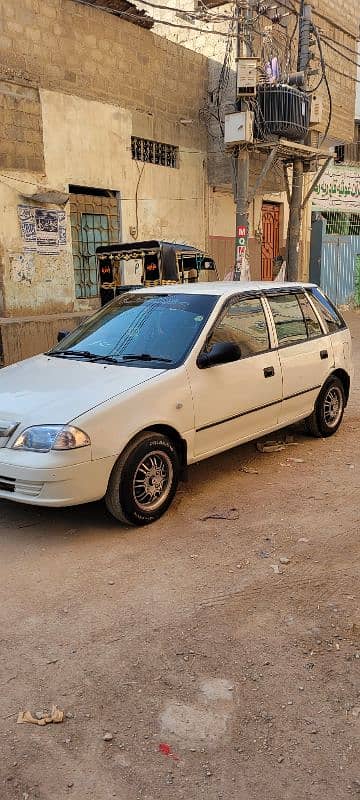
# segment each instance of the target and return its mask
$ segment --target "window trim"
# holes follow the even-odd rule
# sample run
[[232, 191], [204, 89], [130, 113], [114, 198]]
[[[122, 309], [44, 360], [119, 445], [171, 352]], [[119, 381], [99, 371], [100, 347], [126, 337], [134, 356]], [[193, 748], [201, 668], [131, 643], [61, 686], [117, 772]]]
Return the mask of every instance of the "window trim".
[[298, 340], [299, 341], [283, 344], [281, 344], [278, 337], [276, 325], [271, 306], [268, 300], [269, 311], [272, 317], [275, 335], [276, 341], [277, 342], [276, 349], [281, 350], [291, 347], [295, 347], [303, 344], [311, 340], [309, 339], [308, 334], [306, 323], [299, 301], [297, 299], [296, 295], [301, 292], [301, 290], [296, 292], [294, 289], [289, 292], [283, 290], [283, 291], [278, 293], [271, 291], [271, 297], [282, 295], [284, 296], [295, 295], [302, 317], [306, 332], [306, 338]]
[[[307, 340], [310, 341], [315, 341], [318, 339], [322, 338], [324, 335], [329, 335], [325, 330], [325, 334], [324, 333], [324, 327], [322, 324], [322, 320], [320, 320], [318, 315], [315, 313], [316, 318], [319, 322], [320, 328], [323, 332], [311, 338], [308, 334]], [[300, 291], [296, 294], [302, 294], [308, 302], [311, 308], [315, 311], [312, 304], [309, 299], [306, 291], [304, 289]], [[305, 316], [304, 318], [305, 323], [308, 333], [308, 328], [307, 326]], [[304, 317], [304, 313], [303, 310], [300, 305], [300, 307]]]
[[241, 357], [237, 363], [262, 355], [273, 352], [277, 348], [273, 346], [274, 337], [272, 328], [269, 323], [267, 309], [264, 303], [264, 296], [261, 290], [257, 290], [253, 292], [245, 292], [240, 294], [232, 295], [226, 299], [219, 311], [196, 357], [196, 363], [199, 356], [206, 348], [216, 326], [229, 305], [234, 302], [238, 302], [242, 300], [255, 299], [259, 299], [263, 310], [268, 333], [269, 347], [265, 350], [245, 356]]
[[[319, 286], [313, 286], [307, 290], [310, 297], [313, 302], [313, 291], [318, 290], [320, 294], [324, 297], [336, 314], [341, 322], [341, 326], [336, 329], [338, 330], [332, 331], [327, 330], [327, 326], [326, 321], [321, 318], [321, 321], [326, 331], [326, 335], [331, 336], [338, 333], [348, 329], [348, 326], [344, 318], [338, 309], [328, 296], [323, 293]], [[314, 307], [319, 317], [321, 313], [317, 311], [316, 306], [314, 302], [311, 303]]]
[[321, 316], [314, 302], [313, 303], [313, 298], [310, 290], [306, 290], [306, 292], [305, 293], [311, 306], [313, 309], [320, 323], [321, 328], [323, 331], [323, 336], [328, 336], [331, 334], [330, 333], [327, 329], [325, 321]]

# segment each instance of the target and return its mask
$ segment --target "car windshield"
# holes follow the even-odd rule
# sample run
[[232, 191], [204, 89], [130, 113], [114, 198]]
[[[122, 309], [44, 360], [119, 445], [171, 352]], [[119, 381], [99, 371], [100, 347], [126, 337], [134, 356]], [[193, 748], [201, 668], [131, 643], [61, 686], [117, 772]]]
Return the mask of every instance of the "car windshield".
[[158, 294], [134, 292], [119, 297], [99, 311], [50, 351], [49, 355], [65, 358], [101, 361], [111, 363], [132, 364], [158, 367], [175, 366], [183, 361], [205, 324], [218, 298], [210, 295], [194, 294]]

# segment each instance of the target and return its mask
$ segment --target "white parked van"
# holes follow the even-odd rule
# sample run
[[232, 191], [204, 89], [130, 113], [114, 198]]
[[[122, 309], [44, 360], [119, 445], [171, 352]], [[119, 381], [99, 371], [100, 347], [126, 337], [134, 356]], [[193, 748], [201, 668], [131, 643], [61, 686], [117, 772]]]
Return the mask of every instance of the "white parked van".
[[173, 498], [185, 466], [300, 420], [306, 420], [310, 433], [323, 438], [337, 432], [349, 395], [352, 372], [350, 332], [340, 314], [315, 285], [234, 282], [163, 286], [125, 293], [104, 307], [49, 352], [3, 369], [0, 373], [0, 498], [46, 506], [68, 506], [105, 498], [106, 505], [116, 519], [129, 524], [146, 525], [164, 514]]

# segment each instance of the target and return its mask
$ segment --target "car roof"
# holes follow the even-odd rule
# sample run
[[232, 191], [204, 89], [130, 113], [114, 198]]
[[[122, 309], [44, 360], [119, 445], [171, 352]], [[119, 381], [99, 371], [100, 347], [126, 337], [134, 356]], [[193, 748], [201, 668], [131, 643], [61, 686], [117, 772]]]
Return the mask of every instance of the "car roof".
[[227, 296], [243, 294], [254, 292], [285, 290], [293, 291], [297, 289], [314, 288], [316, 284], [308, 283], [249, 281], [251, 282], [237, 281], [233, 281], [223, 282], [219, 281], [211, 282], [201, 282], [181, 284], [171, 284], [148, 287], [141, 287], [140, 292], [157, 294], [161, 293], [168, 294], [197, 294], [219, 296]]

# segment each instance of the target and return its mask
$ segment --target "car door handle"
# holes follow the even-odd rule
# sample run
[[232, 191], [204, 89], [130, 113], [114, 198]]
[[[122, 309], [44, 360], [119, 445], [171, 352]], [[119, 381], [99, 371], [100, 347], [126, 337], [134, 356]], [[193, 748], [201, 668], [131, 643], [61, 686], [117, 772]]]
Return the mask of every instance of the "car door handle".
[[320, 351], [320, 357], [323, 361], [324, 360], [328, 358], [328, 352], [327, 350], [324, 350]]
[[271, 367], [267, 367], [263, 369], [265, 378], [273, 377], [275, 375], [275, 371], [273, 366], [269, 366]]

